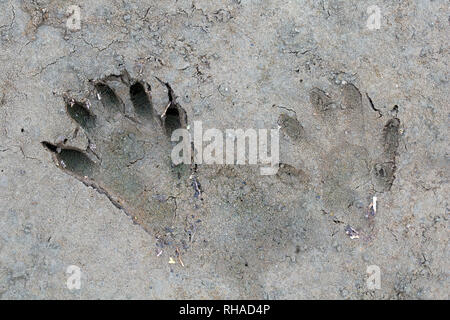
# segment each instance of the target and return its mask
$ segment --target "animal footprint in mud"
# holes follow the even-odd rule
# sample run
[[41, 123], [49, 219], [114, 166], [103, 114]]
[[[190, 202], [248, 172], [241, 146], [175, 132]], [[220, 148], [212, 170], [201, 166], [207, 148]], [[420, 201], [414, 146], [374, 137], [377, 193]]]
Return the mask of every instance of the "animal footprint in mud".
[[[396, 160], [400, 136], [400, 120], [395, 116], [382, 115], [376, 108], [368, 95], [363, 96], [357, 87], [348, 83], [340, 86], [330, 88], [331, 93], [327, 93], [319, 88], [313, 88], [309, 93], [309, 98], [314, 116], [312, 120], [313, 126], [321, 130], [314, 130], [310, 127], [302, 127], [301, 119], [297, 119], [294, 115], [280, 114], [279, 123], [284, 139], [290, 141], [292, 148], [298, 148], [298, 152], [294, 152], [292, 158], [311, 171], [317, 172], [315, 184], [317, 193], [321, 194], [324, 208], [323, 212], [333, 213], [334, 221], [349, 223], [358, 226], [363, 226], [366, 211], [373, 196], [390, 190], [395, 178]], [[394, 113], [398, 110], [395, 106]]]
[[66, 112], [78, 125], [76, 132], [83, 130], [88, 140], [88, 147], [84, 150], [71, 147], [66, 138], [52, 143], [43, 141], [44, 146], [52, 152], [56, 165], [67, 173], [103, 193], [118, 207], [122, 209], [149, 232], [159, 233], [170, 226], [176, 212], [176, 194], [183, 186], [180, 176], [186, 168], [173, 166], [170, 158], [171, 148], [170, 137], [172, 130], [186, 126], [186, 113], [176, 102], [172, 101], [173, 94], [168, 86], [167, 106], [162, 116], [158, 115], [152, 103], [150, 87], [145, 82], [133, 80], [126, 74], [118, 76], [110, 76], [102, 80], [93, 82], [94, 99], [95, 103], [82, 103], [66, 97]]

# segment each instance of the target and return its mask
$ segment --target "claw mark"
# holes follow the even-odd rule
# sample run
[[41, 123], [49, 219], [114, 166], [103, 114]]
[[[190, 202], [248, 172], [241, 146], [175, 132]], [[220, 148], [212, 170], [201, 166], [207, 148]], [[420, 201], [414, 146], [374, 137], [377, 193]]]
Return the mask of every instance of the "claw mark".
[[400, 120], [397, 118], [393, 118], [388, 121], [385, 126], [383, 132], [384, 148], [385, 158], [387, 158], [387, 161], [383, 163], [378, 163], [374, 165], [373, 170], [376, 180], [382, 191], [388, 191], [390, 190], [395, 179], [396, 165], [396, 159], [400, 138], [399, 128], [400, 126]]
[[80, 126], [87, 130], [92, 129], [95, 125], [95, 116], [91, 113], [90, 108], [90, 103], [88, 102], [84, 104], [79, 102], [72, 98], [65, 96], [66, 104], [66, 109], [71, 118], [77, 122]]
[[373, 111], [374, 111], [378, 113], [380, 119], [382, 116], [382, 114], [380, 110], [376, 108], [375, 107], [373, 102], [371, 98], [366, 91], [366, 96]]
[[385, 151], [388, 157], [392, 160], [395, 158], [399, 144], [400, 135], [399, 132], [400, 124], [400, 120], [397, 118], [393, 118], [388, 121], [385, 126], [384, 131], [384, 135]]
[[95, 84], [95, 87], [98, 93], [102, 98], [101, 101], [105, 109], [110, 112], [118, 112], [123, 110], [123, 104], [111, 88], [107, 85], [100, 82], [99, 82]]
[[171, 136], [172, 132], [177, 129], [182, 128], [186, 128], [187, 124], [187, 115], [184, 109], [176, 102], [176, 98], [173, 90], [169, 84], [163, 81], [156, 77], [156, 78], [161, 84], [165, 85], [168, 91], [169, 99], [169, 103], [166, 108], [161, 117], [162, 122], [168, 136]]
[[149, 95], [147, 90], [142, 83], [137, 82], [130, 87], [130, 96], [136, 112], [140, 116], [142, 116], [150, 119], [153, 114], [153, 110]]
[[67, 149], [56, 146], [48, 142], [44, 141], [42, 143], [44, 147], [50, 151], [55, 155], [56, 165], [61, 165], [65, 169], [79, 176], [79, 177], [92, 176], [94, 173], [95, 167], [95, 163], [83, 152], [78, 150], [72, 149]]

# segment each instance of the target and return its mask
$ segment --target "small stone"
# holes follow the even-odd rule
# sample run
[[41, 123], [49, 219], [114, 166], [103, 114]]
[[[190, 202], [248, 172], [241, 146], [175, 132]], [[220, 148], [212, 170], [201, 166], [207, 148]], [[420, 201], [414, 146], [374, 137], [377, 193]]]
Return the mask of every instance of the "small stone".
[[26, 235], [27, 234], [31, 233], [31, 226], [32, 228], [31, 224], [25, 224], [23, 227], [23, 231]]
[[224, 96], [229, 96], [231, 92], [230, 88], [227, 86], [223, 84], [221, 84], [218, 88], [219, 93]]
[[348, 224], [345, 228], [345, 232], [350, 238], [350, 239], [354, 240], [352, 239], [359, 239], [359, 233], [349, 225]]

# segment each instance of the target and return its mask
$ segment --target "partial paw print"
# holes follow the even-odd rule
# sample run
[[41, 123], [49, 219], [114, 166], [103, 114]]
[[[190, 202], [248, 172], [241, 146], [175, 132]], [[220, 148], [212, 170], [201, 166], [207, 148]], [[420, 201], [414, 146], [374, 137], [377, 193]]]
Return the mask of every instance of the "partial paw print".
[[[163, 115], [158, 115], [152, 101], [152, 92], [150, 86], [145, 82], [132, 79], [125, 73], [120, 75], [114, 75], [92, 82], [92, 92], [90, 97], [81, 102], [67, 96], [65, 100], [67, 113], [77, 126], [73, 137], [42, 143], [51, 152], [56, 165], [65, 172], [75, 177], [86, 185], [91, 186], [107, 196], [113, 204], [122, 209], [147, 231], [158, 236], [165, 234], [165, 230], [171, 229], [177, 212], [177, 195], [183, 192], [185, 185], [181, 176], [189, 176], [189, 168], [183, 165], [174, 167], [170, 157], [172, 147], [170, 137], [173, 130], [187, 126], [186, 112], [172, 99], [173, 93], [168, 85], [160, 83], [168, 87], [167, 105], [163, 109]], [[88, 142], [86, 148], [75, 147], [70, 141], [82, 132], [87, 138]]]
[[[355, 85], [347, 83], [334, 88], [332, 92], [328, 93], [318, 88], [313, 88], [309, 93], [309, 98], [314, 114], [314, 126], [321, 128], [319, 132], [302, 125], [302, 119], [297, 119], [296, 115], [280, 114], [279, 123], [284, 139], [289, 141], [293, 145], [298, 147], [299, 156], [313, 179], [315, 186], [323, 204], [323, 212], [331, 215], [336, 223], [349, 224], [358, 230], [367, 229], [361, 233], [366, 233], [369, 239], [373, 233], [373, 215], [367, 220], [367, 211], [374, 196], [390, 190], [395, 178], [396, 160], [400, 137], [400, 120], [395, 116], [384, 116], [375, 108], [371, 99], [367, 95], [363, 96]], [[393, 110], [395, 115], [397, 106]], [[296, 168], [300, 170], [305, 168]]]

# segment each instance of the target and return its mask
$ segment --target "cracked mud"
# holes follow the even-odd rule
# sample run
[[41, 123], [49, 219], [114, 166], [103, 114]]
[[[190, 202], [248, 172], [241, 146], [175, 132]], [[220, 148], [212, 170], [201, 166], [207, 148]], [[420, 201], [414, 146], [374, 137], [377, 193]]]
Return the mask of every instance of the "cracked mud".
[[[72, 14], [64, 1], [44, 0], [34, 1], [0, 0], [0, 299], [106, 299], [110, 298], [197, 299], [445, 299], [449, 297], [448, 218], [448, 101], [448, 1], [424, 1], [237, 1], [214, 2], [203, 0], [154, 1], [77, 1], [81, 14], [80, 28], [68, 28]], [[172, 165], [170, 135], [176, 128], [192, 128], [195, 121], [201, 121], [204, 129], [280, 129], [280, 165], [275, 176], [261, 176], [256, 165]], [[79, 292], [66, 289], [66, 268], [77, 264], [85, 275]], [[381, 289], [372, 290], [366, 285], [368, 266], [378, 266], [381, 271]], [[380, 7], [381, 29], [368, 29], [368, 6]]]

